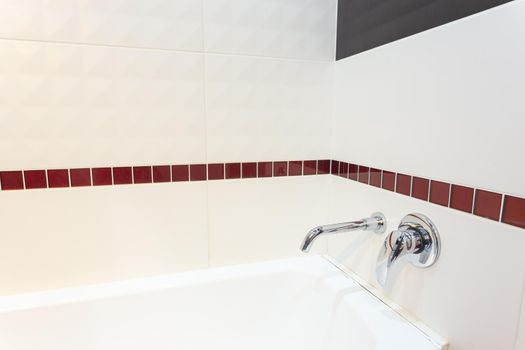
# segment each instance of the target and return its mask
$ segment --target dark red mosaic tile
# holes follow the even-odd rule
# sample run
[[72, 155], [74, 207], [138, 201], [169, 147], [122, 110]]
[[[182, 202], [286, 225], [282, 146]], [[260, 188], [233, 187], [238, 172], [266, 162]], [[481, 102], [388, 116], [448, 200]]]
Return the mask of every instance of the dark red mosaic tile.
[[152, 183], [152, 167], [150, 166], [136, 166], [138, 167], [133, 167], [133, 179], [135, 184], [150, 183]]
[[117, 185], [132, 184], [132, 168], [130, 167], [114, 167], [113, 170], [113, 176], [114, 184]]
[[274, 176], [278, 177], [283, 176], [287, 176], [287, 171], [288, 165], [286, 161], [279, 161], [273, 163], [273, 172]]
[[[241, 163], [226, 163], [225, 166], [225, 178], [228, 179], [237, 179], [241, 178]], [[252, 177], [255, 177], [255, 163], [251, 163], [253, 164], [254, 172], [254, 176]]]
[[290, 161], [289, 164], [288, 172], [289, 176], [298, 176], [302, 175], [302, 161]]
[[499, 221], [502, 199], [502, 194], [477, 189], [475, 192], [474, 209], [474, 214], [483, 217], [494, 220]]
[[96, 186], [111, 185], [113, 184], [112, 179], [112, 172], [111, 168], [92, 168], [93, 185]]
[[459, 210], [470, 213], [472, 213], [473, 208], [474, 190], [473, 188], [456, 185], [452, 184], [451, 190], [450, 207]]
[[395, 184], [396, 174], [393, 172], [383, 170], [382, 181], [382, 188], [391, 191], [395, 191]]
[[450, 188], [450, 184], [448, 183], [437, 181], [431, 180], [430, 197], [430, 202], [440, 205], [444, 206], [448, 206], [449, 204]]
[[318, 160], [317, 163], [317, 174], [328, 174], [330, 173], [330, 169], [331, 161], [329, 160]]
[[153, 182], [156, 183], [160, 183], [171, 182], [171, 167], [168, 165], [161, 165], [157, 166], [153, 166], [152, 168], [153, 176]]
[[172, 168], [172, 181], [175, 182], [180, 182], [189, 181], [189, 166], [187, 165], [173, 165]]
[[253, 162], [248, 162], [250, 163], [242, 163], [242, 178], [253, 178], [257, 177], [257, 163]]
[[396, 192], [402, 194], [409, 196], [410, 196], [411, 192], [411, 176], [403, 174], [397, 174], [397, 179]]
[[429, 199], [429, 193], [430, 183], [429, 179], [414, 176], [412, 180], [412, 197], [426, 201], [430, 200]]
[[70, 172], [70, 179], [71, 187], [76, 187], [91, 186], [91, 169], [87, 168], [79, 168], [75, 169], [70, 169], [69, 174]]
[[25, 188], [28, 189], [34, 189], [47, 188], [46, 170], [30, 170], [28, 171], [24, 171]]
[[525, 199], [507, 195], [506, 194], [503, 209], [502, 218], [502, 222], [518, 227], [525, 228]]
[[206, 164], [191, 164], [190, 167], [190, 181], [205, 181], [206, 179]]
[[68, 169], [54, 169], [52, 170], [47, 170], [47, 174], [49, 186], [49, 188], [60, 188], [69, 187], [69, 173]]
[[360, 165], [358, 171], [358, 181], [362, 183], [368, 184], [369, 182], [369, 167], [363, 166]]
[[380, 169], [372, 168], [370, 168], [370, 185], [381, 188], [381, 182], [382, 174]]
[[224, 164], [222, 163], [217, 163], [215, 164], [209, 164], [208, 167], [208, 179], [211, 180], [219, 180], [224, 179]]
[[339, 164], [340, 162], [336, 160], [332, 160], [331, 163], [331, 174], [334, 175], [339, 175]]
[[352, 180], [357, 181], [358, 179], [359, 170], [359, 166], [355, 164], [350, 163], [349, 166], [349, 178]]
[[340, 162], [339, 165], [339, 176], [344, 178], [348, 178], [349, 175], [348, 170], [348, 163], [344, 162]]
[[317, 161], [315, 160], [306, 160], [304, 161], [303, 174], [306, 175], [313, 175], [317, 174]]
[[2, 190], [19, 190], [24, 189], [23, 176], [23, 175], [22, 171], [2, 171], [4, 172], [0, 172], [0, 181]]
[[259, 178], [264, 177], [272, 177], [272, 162], [258, 162], [258, 176]]

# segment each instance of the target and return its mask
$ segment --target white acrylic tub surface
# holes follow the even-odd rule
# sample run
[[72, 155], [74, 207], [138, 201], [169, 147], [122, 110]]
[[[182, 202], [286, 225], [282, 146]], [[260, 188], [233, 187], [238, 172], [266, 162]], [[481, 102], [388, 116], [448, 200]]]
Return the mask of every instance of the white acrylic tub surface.
[[0, 298], [0, 350], [158, 350], [163, 349], [186, 350], [222, 349], [235, 350], [273, 349], [330, 350], [348, 349], [365, 350], [371, 349], [384, 350], [434, 350], [439, 349], [418, 329], [406, 321], [322, 257], [313, 256], [305, 258], [283, 260], [213, 269], [138, 280], [5, 297]]

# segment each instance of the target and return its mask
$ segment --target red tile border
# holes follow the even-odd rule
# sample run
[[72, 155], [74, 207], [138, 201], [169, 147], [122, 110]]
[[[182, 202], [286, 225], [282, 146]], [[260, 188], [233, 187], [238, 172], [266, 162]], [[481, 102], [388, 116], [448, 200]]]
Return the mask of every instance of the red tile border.
[[249, 162], [247, 163], [242, 163], [242, 178], [256, 178], [257, 176], [257, 163], [255, 162]]
[[23, 171], [2, 171], [0, 174], [0, 181], [2, 190], [20, 190], [24, 189]]
[[175, 182], [185, 182], [189, 181], [189, 165], [173, 165], [172, 168], [172, 181]]
[[113, 170], [113, 183], [116, 185], [132, 184], [132, 167], [114, 167]]
[[396, 192], [402, 194], [409, 196], [411, 195], [411, 176], [403, 174], [398, 173], [396, 179]]
[[396, 174], [393, 172], [388, 171], [384, 170], [383, 172], [382, 183], [382, 188], [393, 192], [395, 191]]
[[502, 222], [515, 226], [522, 228], [525, 228], [525, 199], [507, 195], [506, 194], [504, 202], [502, 216]]
[[303, 166], [303, 162], [301, 161], [290, 161], [289, 164], [288, 171], [288, 175], [291, 176], [301, 176], [303, 173], [303, 169], [302, 171]]
[[51, 170], [47, 170], [48, 184], [50, 189], [51, 188], [63, 188], [68, 187], [70, 186], [69, 179], [69, 173], [68, 169], [53, 169]]
[[450, 207], [454, 209], [460, 210], [471, 214], [473, 210], [474, 190], [473, 188], [452, 184], [451, 190]]
[[162, 183], [171, 182], [171, 167], [168, 165], [160, 165], [152, 167], [153, 181], [155, 183]]
[[113, 184], [112, 175], [112, 169], [110, 168], [93, 168], [92, 171], [93, 181], [93, 185], [96, 186], [100, 186], [111, 185]]
[[280, 177], [289, 175], [288, 174], [287, 170], [288, 168], [288, 162], [284, 161], [278, 161], [273, 163], [273, 175], [276, 177]]
[[358, 181], [362, 183], [367, 184], [369, 183], [369, 167], [359, 165], [358, 170]]
[[502, 196], [501, 194], [488, 191], [482, 190], [477, 189], [475, 194], [474, 205], [474, 214], [478, 216], [484, 217], [489, 219], [499, 221], [501, 208]]
[[38, 189], [47, 188], [47, 184], [46, 171], [44, 170], [29, 170], [24, 172], [25, 189]]
[[205, 164], [192, 164], [191, 163], [189, 173], [190, 171], [190, 181], [205, 181], [207, 178], [207, 165]]
[[426, 201], [430, 200], [429, 199], [429, 194], [430, 182], [428, 179], [414, 176], [412, 179], [412, 197]]
[[331, 163], [331, 174], [334, 175], [339, 175], [339, 166], [340, 162], [336, 160], [332, 160]]
[[135, 184], [153, 183], [152, 182], [152, 167], [150, 166], [136, 166], [138, 167], [133, 167], [133, 179]]
[[440, 205], [445, 206], [449, 206], [450, 188], [450, 184], [448, 183], [437, 181], [432, 180], [430, 187], [430, 202]]
[[304, 161], [303, 170], [303, 175], [316, 175], [318, 171], [317, 168], [318, 167], [317, 162], [316, 160], [306, 160]]
[[259, 178], [264, 177], [272, 177], [272, 162], [258, 162], [258, 176]]
[[211, 180], [221, 180], [225, 178], [225, 171], [224, 164], [222, 163], [216, 163], [214, 164], [208, 164], [208, 179]]
[[330, 172], [331, 161], [329, 160], [318, 160], [317, 163], [317, 174], [329, 174]]
[[381, 170], [376, 168], [370, 168], [370, 185], [371, 185], [375, 187], [381, 188], [381, 184], [382, 174]]
[[241, 163], [226, 163], [225, 166], [225, 178], [228, 179], [237, 179], [241, 178]]
[[355, 164], [350, 163], [349, 166], [349, 178], [352, 180], [357, 181], [358, 179], [358, 174], [359, 166]]
[[91, 186], [91, 169], [89, 168], [79, 168], [75, 169], [70, 169], [69, 174], [70, 172], [70, 179], [71, 187], [78, 187]]

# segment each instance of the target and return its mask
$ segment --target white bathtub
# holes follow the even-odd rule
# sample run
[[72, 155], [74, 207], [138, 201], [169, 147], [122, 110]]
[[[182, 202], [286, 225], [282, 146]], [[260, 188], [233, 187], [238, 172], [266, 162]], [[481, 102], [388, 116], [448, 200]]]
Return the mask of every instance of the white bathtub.
[[137, 280], [0, 298], [0, 349], [5, 350], [187, 350], [221, 349], [234, 350], [280, 349], [323, 350], [355, 349], [360, 350], [376, 349], [431, 350], [441, 349], [418, 329], [406, 321], [322, 257], [313, 256], [304, 258], [284, 260], [205, 270]]

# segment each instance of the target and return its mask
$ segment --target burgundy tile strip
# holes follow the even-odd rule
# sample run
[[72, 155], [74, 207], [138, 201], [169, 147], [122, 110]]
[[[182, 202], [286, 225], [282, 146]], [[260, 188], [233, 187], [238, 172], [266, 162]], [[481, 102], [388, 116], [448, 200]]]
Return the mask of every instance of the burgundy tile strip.
[[181, 182], [249, 178], [300, 176], [330, 174], [394, 192], [460, 211], [525, 229], [525, 198], [454, 184], [434, 180], [336, 160], [315, 160], [266, 161], [260, 162], [167, 165], [110, 167], [34, 170], [22, 170], [0, 171], [0, 187], [2, 191], [33, 189], [81, 187], [135, 184]]

